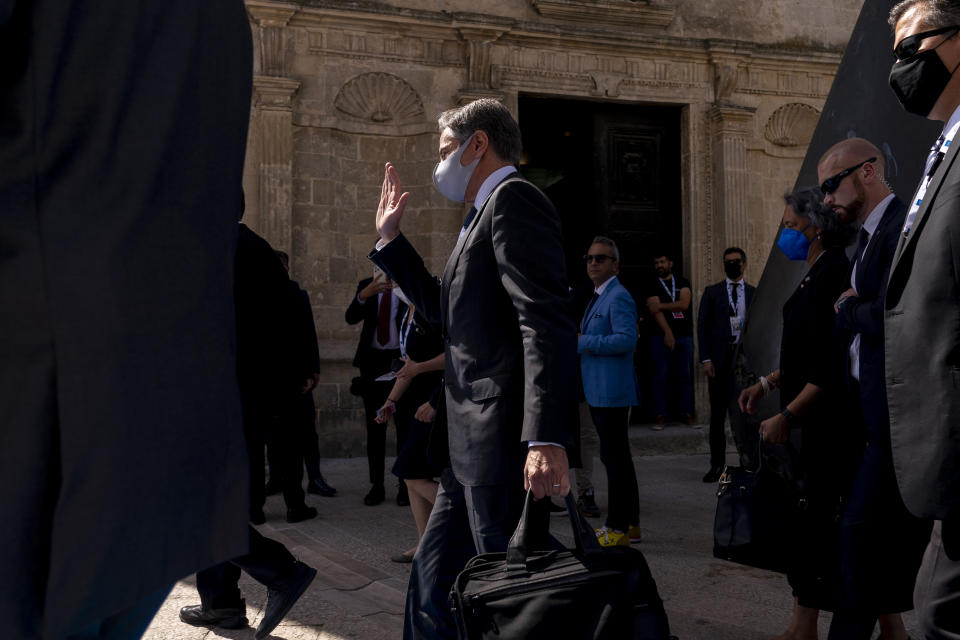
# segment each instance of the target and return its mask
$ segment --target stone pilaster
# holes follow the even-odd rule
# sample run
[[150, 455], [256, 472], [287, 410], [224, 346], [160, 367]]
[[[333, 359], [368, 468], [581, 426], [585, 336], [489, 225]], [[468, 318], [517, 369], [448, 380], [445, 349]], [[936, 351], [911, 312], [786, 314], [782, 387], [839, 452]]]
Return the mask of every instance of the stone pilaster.
[[249, 14], [254, 23], [254, 36], [257, 40], [259, 55], [258, 65], [260, 73], [254, 77], [254, 134], [259, 138], [250, 147], [259, 151], [252, 168], [258, 173], [259, 190], [257, 224], [257, 231], [276, 249], [290, 253], [292, 248], [293, 204], [292, 158], [293, 154], [292, 131], [293, 99], [300, 86], [299, 82], [287, 77], [286, 26], [296, 10], [283, 5], [251, 4], [247, 5]]
[[747, 189], [748, 185], [747, 140], [755, 109], [749, 107], [728, 105], [715, 105], [710, 112], [712, 129], [714, 206], [715, 238], [722, 245], [743, 245], [748, 233], [748, 218]]
[[493, 86], [492, 71], [492, 57], [493, 43], [503, 35], [504, 30], [472, 27], [460, 27], [457, 31], [465, 44], [465, 58], [467, 74], [466, 82], [458, 94], [459, 104], [465, 104], [479, 98], [491, 98], [502, 100], [505, 95]]

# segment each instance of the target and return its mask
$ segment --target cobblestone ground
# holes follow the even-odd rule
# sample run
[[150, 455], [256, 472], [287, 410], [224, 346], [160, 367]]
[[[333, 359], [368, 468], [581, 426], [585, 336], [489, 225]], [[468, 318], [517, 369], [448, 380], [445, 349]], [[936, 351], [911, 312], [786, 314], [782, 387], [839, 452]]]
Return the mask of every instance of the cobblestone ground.
[[[387, 501], [376, 507], [363, 506], [362, 498], [368, 489], [365, 458], [323, 460], [321, 471], [338, 492], [337, 498], [308, 497], [308, 502], [319, 509], [319, 518], [294, 525], [285, 524], [282, 497], [270, 497], [266, 508], [267, 522], [259, 531], [286, 544], [297, 557], [320, 570], [317, 579], [270, 637], [279, 640], [399, 639], [401, 635], [403, 604], [410, 566], [390, 562], [389, 557], [414, 546], [417, 534], [409, 508], [395, 506], [395, 487], [387, 487]], [[774, 636], [787, 628], [793, 600], [784, 576], [712, 558], [712, 526], [716, 487], [700, 481], [709, 464], [705, 454], [636, 455], [635, 461], [640, 490], [643, 543], [637, 546], [645, 554], [668, 612], [672, 631], [681, 640], [760, 640]], [[235, 631], [189, 627], [178, 620], [179, 607], [199, 602], [192, 577], [177, 583], [144, 636], [145, 640], [197, 640], [205, 638], [253, 639], [253, 631], [261, 617], [267, 590], [244, 575], [241, 581], [251, 627]], [[702, 428], [672, 427], [655, 434], [634, 426], [631, 435], [634, 452], [704, 451]], [[565, 518], [552, 519], [559, 539], [570, 542]], [[598, 490], [606, 484], [603, 468], [597, 459], [594, 481]], [[820, 620], [820, 637], [825, 639], [830, 617], [825, 613]], [[918, 638], [912, 613], [905, 616], [910, 635]], [[606, 493], [602, 490], [597, 498], [605, 508]], [[736, 457], [728, 453], [728, 461], [733, 464]]]

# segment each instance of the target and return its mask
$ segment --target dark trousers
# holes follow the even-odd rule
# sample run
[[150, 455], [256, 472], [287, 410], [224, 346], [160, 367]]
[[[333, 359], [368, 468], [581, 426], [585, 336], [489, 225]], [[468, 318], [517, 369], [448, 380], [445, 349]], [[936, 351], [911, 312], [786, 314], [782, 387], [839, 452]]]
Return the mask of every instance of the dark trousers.
[[[271, 473], [278, 468], [285, 505], [289, 509], [303, 507], [305, 494], [302, 487], [303, 467], [302, 451], [297, 438], [294, 412], [290, 411], [280, 416], [254, 415], [255, 423], [247, 432], [249, 452], [251, 460], [251, 509], [262, 509], [265, 502], [264, 444], [270, 449], [271, 459]], [[254, 445], [250, 442], [251, 433], [260, 440]]]
[[679, 397], [680, 408], [683, 414], [692, 414], [693, 410], [692, 401], [692, 375], [691, 370], [692, 364], [693, 342], [691, 337], [676, 338], [674, 348], [671, 352], [664, 343], [662, 336], [656, 336], [650, 340], [651, 355], [654, 365], [654, 373], [652, 389], [653, 397], [653, 411], [654, 415], [666, 416], [667, 410], [668, 381], [673, 374]]
[[710, 463], [712, 468], [723, 468], [726, 460], [726, 447], [725, 424], [730, 404], [730, 397], [732, 390], [731, 370], [735, 345], [728, 345], [729, 356], [724, 366], [718, 366], [718, 362], [714, 362], [715, 377], [708, 379], [708, 389], [710, 404], [710, 424], [709, 431]]
[[294, 568], [295, 560], [283, 544], [262, 536], [254, 527], [249, 527], [250, 535], [250, 549], [248, 554], [203, 570], [197, 573], [197, 588], [203, 607], [207, 609], [232, 608], [239, 608], [243, 601], [238, 586], [241, 570], [268, 588], [279, 586]]
[[[376, 382], [375, 378], [389, 371], [393, 360], [399, 357], [399, 350], [379, 350], [371, 349], [368, 356], [370, 362], [360, 373], [365, 382], [363, 396], [367, 437], [367, 453], [370, 484], [376, 486], [384, 485], [386, 446], [386, 434], [389, 421], [379, 425], [375, 420], [377, 411], [382, 407], [394, 385], [394, 381]], [[397, 446], [399, 451], [402, 447], [408, 428], [394, 419], [393, 421], [397, 428]]]
[[[316, 412], [312, 391], [298, 395], [294, 409], [290, 416], [288, 428], [275, 431], [281, 438], [286, 432], [293, 441], [291, 450], [285, 458], [275, 442], [276, 437], [267, 437], [267, 458], [269, 465], [271, 483], [278, 482], [283, 487], [285, 482], [291, 481], [298, 487], [301, 483], [303, 474], [300, 465], [306, 468], [308, 478], [312, 480], [319, 476], [319, 448], [315, 424], [316, 420]], [[290, 466], [291, 480], [287, 480], [286, 464]]]
[[[457, 576], [471, 558], [478, 553], [504, 552], [519, 520], [523, 508], [524, 494], [521, 484], [465, 487], [456, 480], [451, 469], [447, 468], [441, 474], [437, 498], [414, 558], [407, 593], [403, 640], [457, 639], [456, 626], [448, 602], [449, 592]], [[548, 544], [549, 514], [545, 500], [537, 502], [532, 524], [533, 530], [539, 534], [529, 545], [534, 548], [542, 548]]]
[[914, 594], [917, 617], [923, 637], [932, 640], [960, 640], [960, 516], [945, 520], [934, 521], [932, 532], [917, 579]]
[[145, 597], [134, 605], [124, 610], [88, 626], [79, 632], [68, 635], [66, 640], [132, 640], [140, 638], [157, 612], [172, 588], [167, 587]]
[[639, 524], [639, 493], [628, 434], [628, 417], [629, 407], [596, 407], [590, 406], [591, 417], [596, 427], [600, 443], [600, 458], [606, 469], [608, 481], [608, 515], [605, 526], [625, 532], [631, 525]]

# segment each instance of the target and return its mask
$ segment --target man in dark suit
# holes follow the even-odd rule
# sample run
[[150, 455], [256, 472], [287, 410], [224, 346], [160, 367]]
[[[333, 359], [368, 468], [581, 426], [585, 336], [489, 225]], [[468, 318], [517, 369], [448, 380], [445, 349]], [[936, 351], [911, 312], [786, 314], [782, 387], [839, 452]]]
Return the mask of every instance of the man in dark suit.
[[890, 73], [890, 82], [906, 110], [946, 124], [931, 151], [918, 191], [911, 201], [891, 266], [885, 301], [884, 331], [886, 378], [893, 459], [902, 498], [913, 515], [936, 520], [917, 580], [914, 601], [921, 628], [928, 638], [960, 638], [960, 419], [960, 332], [956, 331], [960, 310], [960, 215], [960, 163], [956, 162], [960, 121], [960, 36], [960, 7], [956, 2], [936, 3], [926, 0], [910, 0], [891, 9], [890, 22], [894, 27], [896, 61]]
[[172, 0], [67, 2], [0, 2], [0, 405], [0, 470], [4, 515], [0, 531], [0, 610], [4, 639], [139, 637], [174, 582], [200, 568], [247, 551], [247, 475], [235, 365], [235, 328], [232, 287], [237, 214], [249, 115], [252, 72], [250, 23], [239, 0]]
[[[356, 294], [345, 312], [345, 319], [348, 324], [362, 323], [361, 333], [353, 363], [360, 370], [359, 391], [364, 403], [365, 419], [367, 434], [367, 454], [371, 489], [364, 498], [364, 504], [371, 507], [380, 504], [385, 499], [384, 474], [387, 422], [376, 423], [377, 412], [383, 405], [395, 383], [391, 380], [379, 381], [375, 379], [391, 371], [393, 362], [400, 357], [400, 327], [408, 306], [393, 294], [394, 284], [377, 268], [374, 277], [361, 280], [358, 285]], [[406, 507], [409, 503], [406, 485], [400, 480], [396, 501], [398, 505]], [[395, 420], [398, 450], [402, 447], [406, 434], [406, 425], [401, 425]]]
[[[756, 288], [745, 282], [744, 277], [747, 259], [744, 251], [736, 246], [724, 250], [723, 258], [724, 270], [727, 277], [722, 281], [705, 288], [699, 305], [697, 329], [701, 367], [708, 380], [708, 390], [710, 402], [710, 427], [709, 432], [710, 456], [710, 468], [702, 478], [705, 483], [716, 482], [722, 473], [725, 463], [726, 442], [725, 423], [728, 413], [734, 411], [731, 400], [734, 391], [733, 368], [735, 351], [740, 339], [746, 314]], [[731, 425], [734, 419], [731, 414]]]
[[838, 326], [846, 333], [847, 376], [856, 405], [853, 414], [862, 417], [851, 439], [841, 434], [836, 446], [849, 447], [860, 463], [851, 467], [852, 486], [842, 520], [841, 537], [842, 567], [842, 603], [832, 622], [833, 635], [845, 638], [869, 638], [879, 618], [882, 637], [906, 637], [900, 612], [912, 609], [912, 590], [929, 527], [908, 513], [897, 489], [890, 446], [889, 423], [884, 375], [883, 301], [889, 270], [907, 211], [903, 203], [891, 192], [884, 179], [884, 155], [875, 145], [861, 138], [850, 138], [837, 143], [822, 156], [817, 167], [826, 205], [831, 207], [843, 222], [858, 222], [861, 226], [849, 276], [850, 288], [842, 294], [835, 306]]
[[[267, 451], [270, 475], [265, 492], [267, 496], [282, 492], [284, 483], [289, 482], [298, 487], [302, 481], [302, 465], [306, 468], [308, 476], [307, 493], [333, 497], [337, 491], [325, 482], [319, 468], [320, 455], [316, 430], [316, 409], [312, 391], [320, 379], [320, 358], [313, 313], [308, 293], [295, 281], [290, 279], [287, 284], [295, 301], [296, 323], [291, 329], [296, 338], [296, 352], [303, 371], [307, 374], [285, 424], [268, 436]], [[297, 455], [284, 457], [280, 455], [283, 444], [279, 448], [273, 444], [273, 436], [282, 437], [286, 435], [290, 438]], [[275, 251], [289, 276], [289, 256], [285, 251]]]
[[482, 99], [440, 115], [439, 163], [434, 171], [434, 184], [447, 199], [473, 203], [439, 285], [426, 269], [418, 253], [398, 230], [406, 201], [395, 169], [388, 162], [377, 223], [380, 240], [370, 257], [396, 281], [426, 319], [442, 327], [446, 348], [446, 401], [451, 467], [442, 476], [436, 503], [414, 560], [407, 600], [405, 638], [455, 638], [456, 633], [446, 596], [457, 573], [474, 553], [504, 551], [521, 513], [524, 485], [531, 488], [535, 497], [566, 494], [570, 489], [566, 447], [572, 446], [576, 411], [576, 332], [570, 316], [559, 217], [546, 196], [516, 173], [522, 143], [519, 128], [507, 109], [496, 100]]

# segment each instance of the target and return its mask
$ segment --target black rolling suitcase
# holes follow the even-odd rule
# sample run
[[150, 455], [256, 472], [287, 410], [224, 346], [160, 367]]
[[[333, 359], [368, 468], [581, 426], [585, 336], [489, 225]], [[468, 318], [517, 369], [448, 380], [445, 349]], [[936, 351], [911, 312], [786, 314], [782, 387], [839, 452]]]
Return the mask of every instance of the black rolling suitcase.
[[565, 499], [576, 542], [576, 549], [528, 552], [526, 546], [528, 513], [533, 496], [528, 492], [523, 514], [506, 553], [481, 554], [473, 558], [459, 575], [450, 593], [460, 640], [520, 640], [555, 639], [574, 640], [669, 640], [669, 626], [661, 599], [642, 552], [628, 547], [603, 548], [599, 544], [592, 529], [579, 513], [570, 495]]

